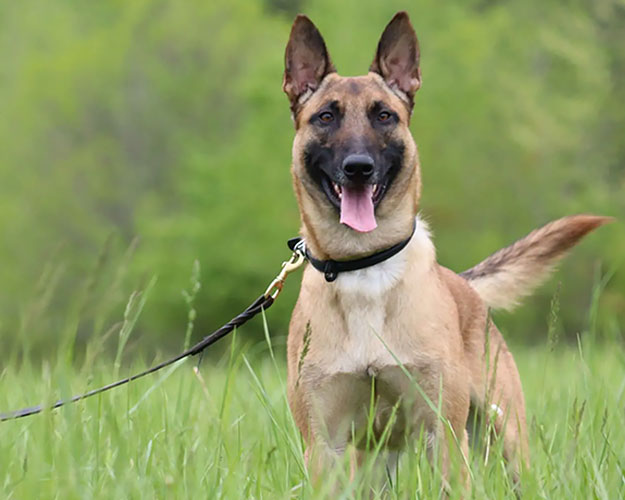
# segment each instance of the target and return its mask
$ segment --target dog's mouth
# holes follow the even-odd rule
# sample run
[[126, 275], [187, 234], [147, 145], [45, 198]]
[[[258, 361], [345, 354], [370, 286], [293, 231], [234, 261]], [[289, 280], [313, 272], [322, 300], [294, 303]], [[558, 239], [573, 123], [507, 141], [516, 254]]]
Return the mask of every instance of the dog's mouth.
[[378, 226], [375, 217], [375, 209], [379, 204], [383, 198], [388, 188], [388, 178], [383, 179], [382, 182], [374, 184], [360, 184], [352, 183], [340, 184], [331, 180], [328, 176], [324, 174], [321, 180], [324, 193], [328, 199], [340, 212], [340, 222], [359, 232], [368, 232], [372, 231]]

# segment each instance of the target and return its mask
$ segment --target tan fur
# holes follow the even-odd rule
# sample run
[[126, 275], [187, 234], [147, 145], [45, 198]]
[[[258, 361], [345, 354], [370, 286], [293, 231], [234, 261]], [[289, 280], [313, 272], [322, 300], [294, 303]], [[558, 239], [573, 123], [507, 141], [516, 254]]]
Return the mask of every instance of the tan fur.
[[[416, 231], [409, 244], [397, 255], [371, 268], [340, 274], [334, 282], [326, 282], [324, 275], [308, 265], [304, 272], [300, 294], [291, 319], [288, 341], [288, 398], [296, 422], [307, 443], [307, 460], [317, 477], [351, 446], [354, 467], [361, 463], [373, 384], [375, 404], [373, 431], [379, 439], [390, 424], [385, 444], [389, 450], [400, 450], [408, 437], [424, 432], [431, 451], [438, 442], [445, 476], [449, 467], [451, 453], [468, 455], [467, 422], [470, 405], [487, 412], [495, 408], [494, 427], [504, 441], [504, 452], [516, 475], [522, 463], [529, 464], [523, 391], [513, 357], [488, 314], [488, 306], [508, 306], [535, 286], [559, 257], [589, 231], [607, 221], [603, 217], [577, 216], [553, 222], [459, 276], [438, 264], [426, 224], [417, 218]], [[391, 246], [409, 236], [417, 214], [421, 187], [418, 151], [409, 130], [412, 96], [420, 84], [419, 67], [396, 63], [403, 53], [418, 58], [418, 50], [400, 44], [417, 43], [406, 14], [399, 14], [386, 29], [380, 47], [391, 46], [392, 60], [380, 48], [373, 67], [390, 66], [394, 72], [346, 78], [336, 74], [318, 31], [307, 18], [297, 17], [287, 51], [286, 91], [291, 100], [296, 129], [293, 150], [292, 176], [302, 221], [301, 232], [311, 253], [319, 259], [348, 259], [364, 256]], [[372, 102], [382, 101], [399, 116], [391, 137], [404, 145], [403, 166], [375, 212], [378, 228], [363, 234], [339, 223], [337, 211], [305, 169], [305, 147], [318, 136], [310, 118], [328, 101], [336, 101], [344, 112], [344, 121], [332, 141], [357, 141], [372, 133], [367, 113]], [[296, 49], [301, 40], [313, 40], [319, 51], [311, 53]], [[289, 68], [302, 68], [303, 76], [291, 73]], [[289, 60], [294, 53], [304, 54], [302, 60]], [[320, 73], [322, 81], [313, 80]]]

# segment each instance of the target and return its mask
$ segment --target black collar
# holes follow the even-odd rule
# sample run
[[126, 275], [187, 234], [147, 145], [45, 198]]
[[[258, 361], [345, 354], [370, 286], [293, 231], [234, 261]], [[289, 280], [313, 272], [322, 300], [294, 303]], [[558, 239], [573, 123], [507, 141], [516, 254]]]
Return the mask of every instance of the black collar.
[[416, 229], [416, 222], [412, 231], [408, 238], [384, 250], [362, 258], [346, 261], [324, 260], [320, 260], [313, 257], [306, 246], [304, 240], [300, 237], [288, 239], [288, 246], [292, 251], [296, 251], [305, 256], [314, 268], [323, 273], [327, 282], [331, 282], [335, 280], [339, 273], [353, 271], [366, 268], [382, 262], [399, 253], [410, 241]]

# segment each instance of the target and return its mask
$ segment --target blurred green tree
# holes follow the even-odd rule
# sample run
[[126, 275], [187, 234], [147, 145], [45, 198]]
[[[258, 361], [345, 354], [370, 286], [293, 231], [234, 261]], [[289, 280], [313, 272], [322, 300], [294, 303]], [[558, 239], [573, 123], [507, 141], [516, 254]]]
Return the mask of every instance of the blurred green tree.
[[[33, 348], [43, 349], [57, 342], [55, 331], [73, 328], [80, 339], [103, 333], [123, 311], [123, 298], [150, 275], [160, 276], [141, 323], [159, 346], [181, 346], [186, 313], [180, 290], [186, 287], [194, 258], [201, 261], [203, 287], [198, 300], [198, 335], [233, 315], [263, 289], [287, 254], [284, 240], [298, 231], [298, 216], [289, 174], [292, 133], [287, 102], [281, 92], [282, 59], [292, 15], [300, 8], [311, 16], [322, 31], [341, 74], [366, 72], [383, 26], [406, 2], [307, 1], [297, 2], [238, 0], [207, 2], [139, 1], [89, 4], [67, 0], [30, 0], [0, 5], [0, 110], [0, 228], [3, 244], [0, 248], [0, 337], [7, 346], [16, 335], [28, 335]], [[420, 149], [424, 178], [423, 211], [433, 226], [440, 261], [458, 272], [541, 224], [562, 215], [584, 211], [620, 216], [625, 212], [625, 114], [624, 99], [625, 57], [621, 48], [624, 33], [625, 3], [621, 0], [539, 2], [423, 1], [409, 9], [420, 39], [424, 85], [417, 98], [412, 128]], [[602, 317], [622, 332], [625, 306], [625, 276], [622, 269], [623, 231], [614, 226], [589, 239], [564, 265], [564, 272], [513, 315], [499, 318], [508, 334], [527, 341], [543, 340], [551, 295], [561, 279], [561, 326], [571, 336], [585, 327], [595, 268], [603, 260], [603, 270], [617, 269], [601, 300]], [[275, 335], [284, 335], [297, 289], [295, 278], [271, 315], [270, 325]], [[133, 258], [121, 265], [122, 253], [136, 236], [140, 240]]]

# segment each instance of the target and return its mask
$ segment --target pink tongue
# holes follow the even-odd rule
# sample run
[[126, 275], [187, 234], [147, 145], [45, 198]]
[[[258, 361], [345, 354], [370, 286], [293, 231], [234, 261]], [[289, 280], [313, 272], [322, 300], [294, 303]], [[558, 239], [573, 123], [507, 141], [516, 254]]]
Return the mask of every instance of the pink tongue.
[[372, 197], [372, 185], [366, 185], [357, 189], [344, 187], [342, 188], [341, 205], [340, 222], [347, 225], [353, 229], [360, 232], [369, 232], [375, 229], [377, 226], [374, 213], [374, 207]]

